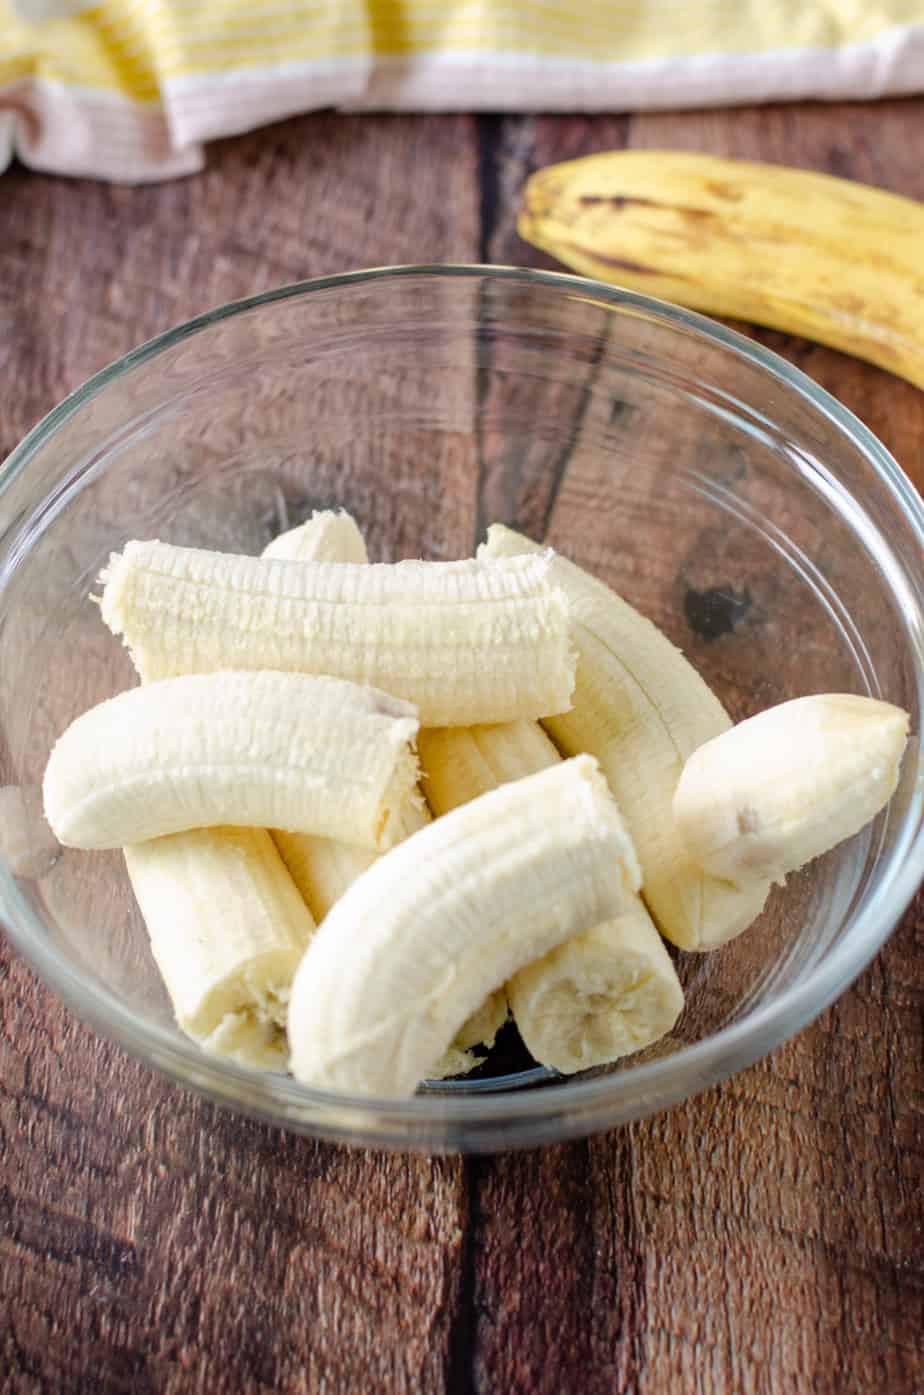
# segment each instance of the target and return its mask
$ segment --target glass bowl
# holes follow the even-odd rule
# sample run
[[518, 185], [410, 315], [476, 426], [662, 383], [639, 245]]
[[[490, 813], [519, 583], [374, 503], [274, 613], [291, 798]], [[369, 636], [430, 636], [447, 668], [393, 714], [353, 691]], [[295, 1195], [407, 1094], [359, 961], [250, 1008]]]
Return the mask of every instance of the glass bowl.
[[677, 955], [688, 1006], [670, 1038], [615, 1067], [564, 1080], [499, 1053], [471, 1081], [426, 1088], [409, 1102], [334, 1097], [209, 1057], [176, 1031], [118, 853], [49, 852], [33, 799], [53, 740], [80, 711], [136, 681], [127, 657], [87, 599], [110, 552], [134, 536], [251, 553], [316, 508], [342, 504], [359, 519], [374, 559], [470, 556], [489, 522], [500, 519], [552, 544], [618, 589], [683, 648], [737, 719], [797, 694], [836, 690], [880, 695], [910, 710], [915, 734], [922, 730], [924, 508], [894, 460], [860, 422], [801, 373], [759, 346], [697, 315], [576, 277], [487, 267], [403, 267], [325, 278], [226, 306], [163, 335], [104, 371], [50, 413], [0, 470], [0, 718], [5, 784], [21, 787], [19, 843], [36, 855], [0, 869], [0, 909], [12, 939], [50, 985], [83, 1017], [157, 1070], [234, 1108], [295, 1130], [364, 1145], [485, 1151], [581, 1136], [656, 1111], [748, 1065], [827, 1007], [883, 944], [924, 875], [919, 744], [911, 741], [899, 792], [876, 824], [776, 889], [761, 920], [743, 937], [712, 955]]

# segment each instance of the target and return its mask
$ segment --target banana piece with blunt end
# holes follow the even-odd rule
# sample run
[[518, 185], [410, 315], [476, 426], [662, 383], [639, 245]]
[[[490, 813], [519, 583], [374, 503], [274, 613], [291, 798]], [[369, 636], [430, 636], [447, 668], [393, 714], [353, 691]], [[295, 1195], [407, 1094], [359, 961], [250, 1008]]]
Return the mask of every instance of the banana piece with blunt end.
[[289, 1054], [285, 1030], [291, 983], [315, 926], [267, 832], [258, 829], [208, 828], [159, 838], [123, 849], [127, 870], [148, 930], [152, 952], [170, 996], [179, 1027], [205, 1049], [256, 1068], [286, 1070]]
[[[257, 1069], [287, 1070], [288, 1048], [285, 1026], [291, 981], [316, 923], [266, 832], [259, 829], [192, 829], [124, 848], [126, 867], [147, 926], [153, 954], [171, 998], [179, 1027], [206, 1049]], [[276, 539], [266, 551], [312, 560], [366, 560], [365, 543], [352, 517], [332, 511], [313, 515], [308, 522]], [[297, 834], [285, 835], [315, 845], [338, 847], [367, 864], [377, 854], [328, 840]]]
[[601, 153], [542, 169], [528, 181], [518, 223], [519, 235], [581, 273], [711, 313], [746, 320], [810, 338], [872, 362], [924, 388], [924, 294], [921, 282], [921, 249], [924, 244], [924, 204], [867, 185], [810, 171], [688, 152], [633, 150]]
[[[349, 887], [378, 857], [379, 853], [334, 839], [274, 830], [272, 836], [288, 870], [317, 923], [321, 922]], [[365, 541], [354, 519], [347, 512], [317, 511], [304, 524], [280, 534], [262, 553], [289, 560], [366, 563], [368, 559]], [[501, 988], [490, 996], [462, 1027], [441, 1061], [427, 1072], [431, 1079], [466, 1073], [480, 1063], [472, 1048], [490, 1049], [508, 1015], [507, 997]], [[430, 823], [430, 813], [422, 799], [404, 804], [396, 843]]]
[[191, 828], [224, 825], [280, 828], [348, 839], [383, 850], [399, 836], [405, 804], [417, 798], [417, 760], [411, 748], [418, 726], [413, 708], [387, 695], [340, 680], [292, 673], [225, 672], [163, 680], [124, 692], [79, 716], [54, 745], [45, 773], [43, 791], [46, 816], [56, 836], [64, 845], [85, 848], [119, 847]]
[[[272, 836], [285, 865], [316, 922], [320, 924], [350, 887], [379, 857], [378, 853], [336, 840], [273, 830]], [[439, 1079], [468, 1072], [480, 1064], [480, 1057], [492, 1048], [498, 1033], [509, 1015], [506, 992], [501, 988], [491, 994], [462, 1026], [444, 1057], [427, 1071], [428, 1078]], [[398, 842], [431, 823], [429, 811], [421, 804], [405, 804]]]
[[[566, 1074], [602, 1065], [650, 1045], [672, 1029], [683, 1007], [683, 992], [665, 946], [639, 895], [634, 895], [621, 914], [582, 933], [512, 974], [505, 988], [521, 1038], [536, 1061]], [[438, 816], [507, 782], [559, 765], [562, 757], [538, 723], [520, 722], [507, 725], [422, 730], [418, 739], [425, 792]]]
[[684, 1007], [683, 991], [668, 952], [641, 898], [637, 896], [618, 917], [606, 920], [521, 969], [508, 981], [507, 992], [513, 1015], [529, 1052], [541, 1063], [566, 1074], [610, 1063], [654, 1044], [674, 1027]]
[[409, 1096], [470, 1014], [519, 968], [586, 928], [621, 912], [638, 885], [639, 871], [632, 845], [595, 760], [585, 756], [497, 789], [437, 820], [380, 859], [346, 892], [314, 936], [296, 975], [288, 1017], [293, 1072], [303, 1083], [349, 1093], [395, 1097]]
[[262, 557], [271, 559], [364, 564], [368, 562], [368, 554], [364, 538], [355, 520], [344, 510], [314, 511], [307, 521], [278, 535], [263, 550]]
[[[754, 878], [741, 888], [707, 874], [691, 857], [673, 818], [672, 803], [685, 760], [702, 744], [732, 726], [723, 706], [681, 652], [651, 623], [606, 586], [557, 553], [550, 562], [554, 579], [568, 595], [572, 613], [572, 637], [579, 654], [573, 709], [542, 722], [559, 749], [569, 756], [586, 750], [599, 760], [635, 843], [643, 873], [642, 895], [662, 934], [682, 950], [712, 950], [745, 930], [761, 913], [770, 885]], [[501, 525], [492, 525], [478, 555], [505, 556], [540, 550], [539, 545]]]
[[543, 716], [569, 707], [574, 679], [574, 658], [569, 641], [567, 600], [549, 580], [550, 556], [445, 563], [416, 561], [369, 565], [243, 557], [136, 540], [112, 557], [102, 577], [101, 609], [104, 621], [124, 639], [143, 681], [223, 669], [265, 669], [326, 674], [372, 686], [414, 703], [429, 726]]
[[[288, 870], [317, 923], [321, 921], [351, 883], [371, 865], [379, 854], [374, 850], [331, 838], [316, 837], [309, 834], [272, 830], [272, 836]], [[322, 511], [313, 513], [307, 521], [278, 535], [263, 551], [262, 556], [288, 561], [368, 563], [368, 556], [364, 538], [354, 519], [344, 511]], [[403, 805], [395, 842], [400, 841], [430, 820], [422, 799]]]
[[712, 873], [742, 884], [755, 877], [777, 881], [858, 832], [885, 806], [897, 787], [909, 726], [909, 715], [898, 707], [872, 698], [840, 694], [821, 694], [794, 699], [761, 712], [701, 746], [687, 759], [674, 798], [674, 819], [692, 857]]

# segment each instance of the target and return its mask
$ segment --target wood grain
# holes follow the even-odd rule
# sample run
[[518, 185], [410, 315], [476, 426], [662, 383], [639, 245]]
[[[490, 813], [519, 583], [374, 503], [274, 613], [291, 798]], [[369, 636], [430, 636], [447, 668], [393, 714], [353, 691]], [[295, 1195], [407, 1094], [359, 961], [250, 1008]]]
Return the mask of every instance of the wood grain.
[[[924, 898], [920, 897], [883, 953], [833, 1009], [768, 1059], [662, 1117], [576, 1145], [468, 1162], [380, 1156], [314, 1144], [234, 1117], [166, 1085], [75, 1021], [4, 944], [0, 953], [0, 1388], [19, 1393], [224, 1392], [554, 1392], [558, 1395], [789, 1395], [913, 1395], [924, 1386], [924, 1209], [920, 1184], [924, 1147]], [[214, 146], [202, 176], [134, 191], [10, 172], [0, 179], [0, 456], [65, 392], [130, 346], [209, 305], [304, 275], [390, 261], [478, 259], [554, 265], [515, 237], [515, 204], [524, 177], [541, 164], [620, 145], [696, 148], [823, 168], [924, 198], [919, 137], [924, 101], [862, 106], [776, 108], [619, 118], [310, 117]], [[756, 336], [803, 367], [865, 419], [924, 486], [924, 393], [833, 351], [761, 330]], [[551, 500], [485, 453], [484, 484], [518, 491], [542, 517]], [[580, 423], [581, 395], [566, 404]]]
[[[2, 1018], [0, 1040], [0, 1389], [37, 1395], [172, 1395], [176, 1392], [440, 1391], [449, 1379], [468, 1196], [461, 1161], [383, 1158], [317, 1145], [236, 1118], [165, 1084], [82, 1026], [52, 998], [4, 943], [0, 951]], [[0, 190], [0, 356], [6, 380], [0, 410], [0, 456], [67, 391], [133, 345], [202, 309], [285, 281], [388, 260], [473, 260], [477, 254], [479, 196], [474, 122], [464, 117], [426, 120], [317, 117], [215, 146], [204, 176], [154, 188], [120, 189], [9, 172]]]

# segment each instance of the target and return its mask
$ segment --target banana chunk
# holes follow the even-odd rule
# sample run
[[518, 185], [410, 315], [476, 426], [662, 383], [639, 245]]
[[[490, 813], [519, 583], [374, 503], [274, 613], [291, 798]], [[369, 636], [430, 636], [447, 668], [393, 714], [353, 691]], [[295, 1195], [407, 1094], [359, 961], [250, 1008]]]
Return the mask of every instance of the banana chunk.
[[55, 744], [46, 769], [43, 788], [46, 816], [59, 841], [68, 846], [87, 848], [119, 847], [191, 828], [224, 825], [279, 828], [343, 838], [384, 850], [398, 838], [405, 805], [416, 798], [417, 762], [410, 746], [418, 727], [413, 708], [389, 696], [342, 680], [287, 673], [229, 672], [164, 680], [121, 693], [78, 717]]
[[149, 933], [152, 952], [168, 991], [179, 1027], [203, 1048], [256, 1068], [285, 1070], [289, 1059], [285, 1029], [291, 983], [315, 926], [266, 831], [212, 827], [160, 838], [124, 848], [126, 867]]
[[601, 923], [518, 971], [507, 983], [510, 1005], [526, 1047], [537, 1061], [566, 1074], [610, 1063], [652, 1045], [674, 1027], [684, 1006], [683, 991], [667, 950], [640, 897], [636, 897], [620, 916]]
[[[523, 1041], [535, 1060], [565, 1074], [608, 1063], [651, 1044], [673, 1028], [685, 1002], [681, 985], [658, 932], [640, 897], [635, 895], [620, 916], [586, 931], [514, 973], [506, 985], [513, 1016]], [[507, 725], [421, 731], [418, 741], [425, 790], [432, 808], [439, 816], [505, 783], [559, 765], [562, 757], [537, 723], [521, 722]]]
[[364, 564], [368, 562], [368, 554], [364, 538], [355, 520], [344, 510], [315, 511], [307, 521], [280, 534], [263, 549], [262, 557], [271, 559]]
[[675, 821], [692, 857], [714, 874], [742, 884], [755, 877], [783, 881], [786, 875], [858, 832], [885, 806], [897, 787], [909, 726], [909, 714], [891, 704], [855, 695], [825, 694], [794, 699], [769, 709], [741, 723], [697, 749], [686, 762], [673, 801]]
[[550, 556], [445, 563], [416, 561], [369, 565], [243, 557], [136, 540], [112, 557], [103, 577], [102, 616], [112, 630], [123, 637], [142, 680], [228, 669], [269, 669], [330, 675], [370, 685], [414, 703], [429, 726], [544, 716], [568, 708], [574, 682], [574, 659], [569, 640], [567, 599], [549, 580]]
[[288, 1017], [293, 1073], [306, 1084], [360, 1095], [409, 1096], [470, 1014], [515, 971], [571, 936], [621, 912], [638, 886], [639, 870], [632, 845], [595, 760], [584, 756], [496, 790], [435, 821], [375, 863], [339, 901], [315, 935], [296, 975]]
[[[744, 931], [761, 913], [770, 884], [753, 878], [741, 888], [709, 875], [691, 857], [675, 823], [672, 810], [673, 797], [686, 759], [701, 745], [732, 726], [724, 708], [682, 653], [650, 622], [599, 581], [556, 553], [551, 562], [553, 577], [567, 594], [572, 608], [572, 636], [579, 654], [573, 709], [542, 721], [558, 748], [569, 756], [585, 751], [597, 757], [629, 827], [643, 871], [642, 894], [664, 937], [685, 950], [711, 950]], [[492, 525], [478, 555], [499, 557], [542, 550], [538, 544], [501, 525]]]
[[[354, 881], [378, 858], [378, 853], [333, 839], [273, 830], [272, 835], [285, 864], [317, 923], [321, 922]], [[367, 563], [368, 559], [365, 541], [354, 519], [346, 512], [316, 512], [304, 524], [280, 534], [262, 553], [289, 560]], [[468, 1072], [480, 1063], [472, 1048], [479, 1047], [489, 1050], [508, 1015], [507, 996], [501, 988], [491, 995], [462, 1027], [442, 1059], [427, 1072], [434, 1079]], [[430, 813], [422, 800], [404, 805], [397, 843], [429, 823]]]

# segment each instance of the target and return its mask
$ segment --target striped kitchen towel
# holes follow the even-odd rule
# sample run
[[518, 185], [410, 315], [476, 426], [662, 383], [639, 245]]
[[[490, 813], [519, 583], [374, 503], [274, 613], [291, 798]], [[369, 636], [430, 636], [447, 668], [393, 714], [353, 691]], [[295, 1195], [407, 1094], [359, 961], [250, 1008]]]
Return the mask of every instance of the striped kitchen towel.
[[194, 171], [203, 165], [202, 142], [322, 106], [359, 110], [619, 111], [796, 99], [869, 98], [924, 90], [924, 0], [544, 0], [98, 0], [0, 0], [0, 171], [14, 155], [32, 168], [125, 181], [159, 179]]

